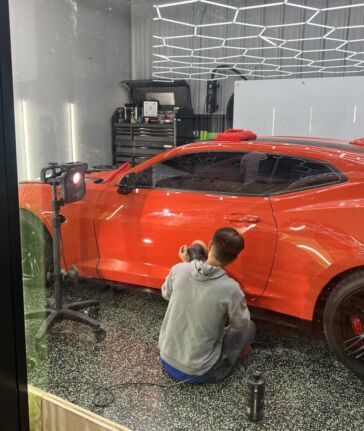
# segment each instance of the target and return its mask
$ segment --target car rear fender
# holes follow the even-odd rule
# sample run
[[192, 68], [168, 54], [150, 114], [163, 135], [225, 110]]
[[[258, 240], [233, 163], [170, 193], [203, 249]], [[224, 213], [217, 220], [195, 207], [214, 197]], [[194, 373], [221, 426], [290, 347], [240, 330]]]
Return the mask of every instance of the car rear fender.
[[320, 303], [324, 304], [330, 292], [343, 277], [348, 274], [363, 269], [364, 267], [364, 253], [356, 256], [353, 256], [337, 261], [320, 274], [321, 283], [312, 283], [317, 286], [321, 284], [322, 288], [315, 291], [315, 298], [307, 296], [308, 299], [306, 305], [302, 308], [306, 310], [306, 319], [315, 320], [317, 311], [318, 304]]
[[271, 277], [267, 288], [262, 296], [256, 298], [254, 302], [250, 302], [249, 305], [310, 321], [315, 319], [319, 305], [324, 303], [328, 296], [328, 294], [339, 279], [344, 275], [364, 267], [364, 256], [359, 256], [355, 259], [348, 259], [337, 262], [324, 272], [320, 274], [320, 277], [312, 277], [303, 273], [295, 273], [288, 270], [275, 270]]
[[325, 270], [324, 270], [320, 276], [321, 279], [325, 280], [325, 284], [330, 282], [337, 277], [344, 273], [354, 270], [358, 268], [364, 267], [364, 253], [354, 256], [348, 256], [347, 258], [337, 261]]
[[324, 308], [327, 300], [332, 292], [336, 287], [341, 280], [346, 277], [353, 273], [355, 273], [364, 270], [364, 264], [358, 266], [352, 266], [341, 272], [338, 272], [334, 277], [329, 280], [321, 291], [316, 301], [314, 309], [313, 317], [313, 321], [318, 322], [318, 323], [322, 322]]

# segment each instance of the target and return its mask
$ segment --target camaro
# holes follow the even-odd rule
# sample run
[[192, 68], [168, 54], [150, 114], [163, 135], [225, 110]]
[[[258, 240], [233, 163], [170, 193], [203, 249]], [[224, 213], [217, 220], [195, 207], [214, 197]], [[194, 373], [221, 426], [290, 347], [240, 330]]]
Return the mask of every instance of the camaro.
[[[62, 227], [63, 266], [67, 269], [74, 263], [83, 277], [156, 289], [160, 288], [171, 267], [178, 261], [177, 253], [181, 245], [200, 239], [208, 243], [217, 227], [232, 226], [245, 238], [245, 248], [239, 258], [226, 269], [241, 285], [253, 315], [273, 317], [283, 322], [293, 318], [306, 322], [322, 322], [327, 340], [339, 359], [360, 377], [364, 379], [364, 140], [350, 142], [296, 137], [255, 137], [253, 133], [226, 132], [213, 141], [185, 145], [160, 154], [133, 168], [123, 166], [113, 171], [91, 172], [87, 177], [87, 193], [83, 200], [61, 207], [66, 220]], [[51, 186], [38, 182], [21, 183], [19, 193], [23, 244], [22, 253], [25, 286], [38, 281], [51, 264]]]

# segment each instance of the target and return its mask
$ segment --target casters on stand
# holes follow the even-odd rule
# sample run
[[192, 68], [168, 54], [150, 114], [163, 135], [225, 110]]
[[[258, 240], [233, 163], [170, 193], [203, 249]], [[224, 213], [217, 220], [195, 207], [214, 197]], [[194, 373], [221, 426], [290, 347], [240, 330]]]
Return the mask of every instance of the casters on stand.
[[98, 320], [100, 311], [100, 306], [94, 306], [94, 307], [87, 309], [84, 313], [89, 317], [93, 319]]
[[95, 329], [94, 333], [96, 341], [99, 342], [104, 341], [106, 337], [106, 331], [103, 329], [101, 328], [96, 330]]
[[55, 298], [51, 297], [49, 298], [47, 298], [47, 307], [50, 308], [55, 308]]

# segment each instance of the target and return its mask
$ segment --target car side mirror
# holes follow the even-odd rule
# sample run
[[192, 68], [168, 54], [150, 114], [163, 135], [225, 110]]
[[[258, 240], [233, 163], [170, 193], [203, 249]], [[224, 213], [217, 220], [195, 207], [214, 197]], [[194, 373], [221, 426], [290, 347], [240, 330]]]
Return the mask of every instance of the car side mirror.
[[125, 175], [121, 178], [121, 179], [118, 185], [118, 193], [123, 194], [128, 194], [135, 190], [137, 182], [137, 175], [134, 173], [130, 173]]

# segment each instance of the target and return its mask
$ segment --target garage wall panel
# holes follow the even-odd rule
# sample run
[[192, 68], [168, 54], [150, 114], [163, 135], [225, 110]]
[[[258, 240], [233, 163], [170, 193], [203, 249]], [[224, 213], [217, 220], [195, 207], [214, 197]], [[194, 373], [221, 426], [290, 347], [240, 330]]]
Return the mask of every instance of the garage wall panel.
[[321, 137], [339, 139], [352, 139], [356, 137], [364, 136], [364, 77], [352, 77], [318, 78], [282, 80], [267, 80], [239, 82], [235, 82], [234, 127], [254, 130], [258, 135], [285, 135]]
[[121, 80], [130, 78], [130, 16], [128, 0], [11, 0], [10, 5], [16, 122], [19, 180], [32, 179], [39, 176], [40, 169], [50, 161], [70, 161], [76, 159], [86, 161], [91, 165], [100, 164], [111, 164], [111, 132], [110, 119], [115, 108], [126, 102], [128, 97], [124, 89], [119, 86]]

